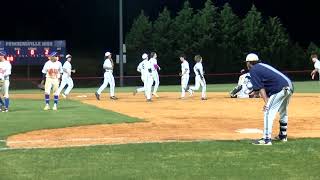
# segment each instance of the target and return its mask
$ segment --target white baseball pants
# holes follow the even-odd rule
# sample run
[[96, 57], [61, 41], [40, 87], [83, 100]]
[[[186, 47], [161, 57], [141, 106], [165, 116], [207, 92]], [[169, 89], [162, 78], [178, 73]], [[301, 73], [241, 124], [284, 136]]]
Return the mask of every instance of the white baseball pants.
[[2, 87], [0, 87], [1, 93], [2, 94], [4, 98], [9, 98], [9, 91], [10, 81], [8, 80], [4, 80], [4, 83]]
[[189, 74], [186, 74], [182, 76], [181, 79], [181, 89], [182, 91], [181, 96], [182, 98], [185, 97], [185, 89], [187, 88], [189, 80]]
[[[279, 112], [280, 118], [280, 124], [287, 124], [288, 122], [288, 107], [289, 101], [292, 95], [292, 90], [288, 87], [287, 87], [278, 93], [271, 96], [268, 101], [267, 105], [267, 109], [264, 113], [264, 134], [263, 138], [271, 138], [273, 122], [276, 116], [277, 112]], [[287, 127], [282, 127], [285, 128], [285, 132]]]
[[152, 74], [148, 74], [145, 79], [144, 84], [145, 95], [147, 99], [151, 99], [152, 95], [151, 92], [152, 94], [152, 86], [154, 82], [154, 78], [153, 78]]
[[199, 75], [198, 74], [195, 78], [195, 86], [191, 86], [190, 88], [192, 91], [199, 90], [201, 84], [202, 89], [202, 93], [201, 97], [204, 98], [206, 98], [206, 82], [204, 78], [203, 77], [203, 81]]
[[110, 84], [110, 95], [111, 97], [115, 95], [115, 82], [113, 74], [110, 72], [105, 72], [104, 75], [104, 81], [100, 88], [98, 89], [97, 93], [100, 94], [101, 94], [104, 89]]
[[159, 78], [159, 76], [158, 71], [154, 70], [156, 71], [152, 71], [152, 74], [153, 80], [155, 83], [153, 91], [154, 94], [156, 94], [160, 83]]
[[69, 76], [62, 76], [62, 80], [60, 84], [60, 86], [58, 90], [57, 94], [60, 94], [62, 90], [63, 90], [66, 85], [67, 85], [67, 87], [64, 93], [66, 95], [68, 95], [71, 91], [73, 89], [74, 85], [72, 78]]

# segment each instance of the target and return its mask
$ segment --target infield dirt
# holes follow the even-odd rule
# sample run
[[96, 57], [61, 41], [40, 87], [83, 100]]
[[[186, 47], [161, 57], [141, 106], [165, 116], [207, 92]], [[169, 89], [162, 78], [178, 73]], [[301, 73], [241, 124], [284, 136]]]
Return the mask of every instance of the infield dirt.
[[[83, 146], [107, 144], [145, 143], [152, 142], [185, 141], [208, 140], [231, 140], [260, 138], [262, 134], [256, 133], [245, 134], [236, 132], [240, 129], [263, 129], [263, 114], [262, 109], [263, 103], [262, 99], [232, 99], [228, 97], [226, 93], [208, 93], [208, 101], [201, 101], [198, 94], [183, 100], [178, 99], [180, 93], [159, 93], [160, 98], [154, 98], [153, 103], [147, 103], [141, 93], [134, 97], [131, 93], [118, 93], [119, 100], [115, 101], [110, 100], [104, 96], [101, 101], [97, 101], [93, 94], [72, 94], [71, 99], [78, 100], [84, 103], [99, 107], [142, 119], [143, 122], [106, 125], [95, 125], [36, 131], [29, 132], [8, 137], [7, 144], [10, 148], [49, 148], [60, 147]], [[288, 130], [289, 138], [316, 137], [320, 137], [320, 126], [319, 119], [320, 109], [316, 108], [320, 101], [319, 94], [296, 94], [292, 98], [289, 107], [289, 117]], [[42, 98], [42, 95], [38, 95], [26, 94], [22, 95], [16, 94], [13, 98]], [[273, 133], [277, 135], [279, 128], [278, 116], [274, 123]], [[61, 113], [64, 109], [60, 109], [57, 113]]]

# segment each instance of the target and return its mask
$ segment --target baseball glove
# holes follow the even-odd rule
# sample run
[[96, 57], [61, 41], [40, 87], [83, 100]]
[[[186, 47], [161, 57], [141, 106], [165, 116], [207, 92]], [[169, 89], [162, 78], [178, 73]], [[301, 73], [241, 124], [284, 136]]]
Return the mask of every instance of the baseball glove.
[[45, 90], [45, 80], [43, 80], [39, 83], [41, 84], [38, 84], [38, 88], [42, 90]]

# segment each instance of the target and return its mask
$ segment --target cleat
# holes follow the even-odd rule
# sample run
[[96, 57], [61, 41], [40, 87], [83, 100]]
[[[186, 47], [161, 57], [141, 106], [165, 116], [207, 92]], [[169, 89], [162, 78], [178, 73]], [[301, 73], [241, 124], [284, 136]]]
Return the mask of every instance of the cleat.
[[206, 97], [202, 97], [201, 100], [207, 100], [207, 98]]
[[57, 105], [55, 103], [52, 109], [55, 111], [57, 111]]
[[268, 138], [264, 139], [263, 137], [262, 139], [257, 140], [251, 144], [255, 145], [272, 145], [272, 140]]
[[65, 100], [67, 98], [67, 94], [66, 96], [63, 92], [62, 95], [62, 96]]
[[184, 100], [185, 98], [185, 97], [181, 97], [177, 99]]
[[2, 112], [8, 112], [9, 111], [8, 108], [4, 108], [3, 107]]
[[133, 93], [133, 97], [134, 96], [137, 94], [137, 90], [136, 89]]
[[288, 135], [279, 135], [275, 137], [274, 140], [283, 142], [287, 142], [288, 141], [287, 136]]
[[114, 96], [111, 96], [110, 99], [114, 100], [118, 100], [118, 98]]
[[145, 100], [148, 102], [152, 102], [152, 100], [150, 99]]
[[158, 93], [153, 93], [152, 95], [158, 98], [160, 97], [156, 94]]
[[95, 95], [97, 100], [100, 100], [100, 96], [96, 91]]
[[45, 111], [50, 110], [50, 108], [49, 104], [46, 104], [46, 106], [44, 108]]

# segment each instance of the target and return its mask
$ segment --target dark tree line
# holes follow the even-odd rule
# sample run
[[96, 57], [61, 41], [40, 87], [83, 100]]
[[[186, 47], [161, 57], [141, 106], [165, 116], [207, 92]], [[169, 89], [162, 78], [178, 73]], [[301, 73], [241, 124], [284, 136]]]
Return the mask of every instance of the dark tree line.
[[247, 53], [252, 52], [256, 52], [264, 62], [270, 63], [279, 69], [288, 70], [295, 70], [310, 69], [310, 62], [308, 58], [309, 54], [313, 51], [320, 52], [318, 47], [312, 42], [306, 51], [297, 43], [292, 42], [286, 30], [281, 23], [280, 19], [276, 17], [263, 17], [253, 4], [250, 11], [242, 18], [233, 13], [232, 9], [227, 2], [222, 8], [217, 8], [211, 0], [207, 0], [203, 9], [195, 11], [187, 0], [182, 8], [175, 17], [172, 17], [168, 9], [164, 8], [155, 21], [151, 22], [148, 16], [145, 15], [143, 11], [135, 20], [130, 30], [126, 36], [127, 53], [128, 59], [126, 74], [135, 74], [135, 68], [140, 60], [141, 53], [155, 51], [159, 54], [159, 63], [163, 68], [163, 74], [169, 74], [176, 73], [179, 69], [179, 61], [178, 57], [181, 53], [186, 54], [190, 63], [194, 54], [201, 54], [204, 58], [205, 67], [207, 72], [237, 72], [244, 67], [244, 60]]

